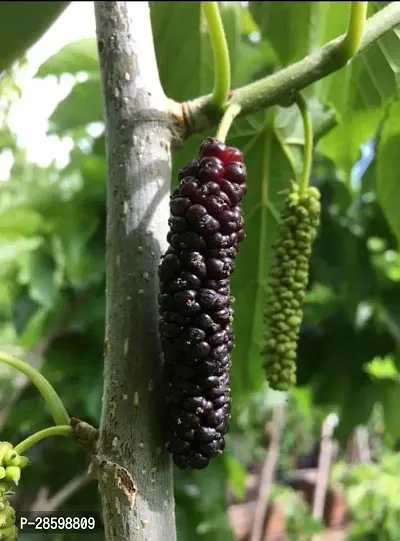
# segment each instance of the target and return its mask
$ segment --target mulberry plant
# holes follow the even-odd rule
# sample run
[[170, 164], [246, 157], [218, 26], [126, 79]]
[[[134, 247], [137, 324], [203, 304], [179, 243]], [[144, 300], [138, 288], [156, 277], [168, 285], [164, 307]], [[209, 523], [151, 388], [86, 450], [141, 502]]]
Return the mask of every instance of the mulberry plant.
[[305, 296], [309, 273], [309, 262], [312, 250], [312, 244], [316, 236], [320, 218], [320, 195], [317, 189], [308, 185], [312, 156], [312, 130], [311, 121], [304, 98], [300, 94], [296, 100], [303, 118], [305, 137], [305, 156], [302, 177], [299, 183], [292, 182], [280, 217], [277, 238], [272, 249], [274, 258], [269, 277], [269, 293], [265, 315], [266, 329], [265, 344], [263, 352], [266, 376], [271, 388], [281, 391], [288, 391], [296, 382], [296, 354], [298, 338], [303, 315], [302, 306]]
[[229, 279], [234, 269], [239, 246], [244, 237], [243, 216], [240, 202], [246, 191], [246, 171], [241, 151], [209, 137], [202, 143], [198, 156], [179, 172], [179, 184], [171, 196], [168, 241], [170, 246], [164, 255], [159, 268], [160, 290], [160, 333], [165, 365], [165, 396], [167, 408], [167, 448], [173, 455], [173, 460], [178, 467], [200, 469], [207, 466], [211, 458], [222, 452], [225, 445], [224, 436], [227, 430], [230, 408], [229, 370], [233, 343], [232, 317], [233, 313]]

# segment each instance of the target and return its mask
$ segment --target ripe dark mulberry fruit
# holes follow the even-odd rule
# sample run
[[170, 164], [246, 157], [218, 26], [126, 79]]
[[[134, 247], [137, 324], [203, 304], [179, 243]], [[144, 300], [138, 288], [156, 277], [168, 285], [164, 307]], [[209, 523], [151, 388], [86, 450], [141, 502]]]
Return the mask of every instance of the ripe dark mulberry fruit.
[[316, 188], [308, 187], [304, 193], [299, 193], [297, 185], [293, 184], [286, 199], [279, 226], [277, 239], [273, 247], [274, 259], [270, 273], [269, 287], [270, 291], [265, 318], [267, 331], [263, 353], [266, 377], [272, 389], [286, 391], [296, 383], [296, 355], [298, 336], [303, 315], [301, 303], [304, 298], [308, 281], [309, 267], [309, 259], [313, 242], [316, 236], [320, 218], [320, 194]]
[[230, 295], [229, 279], [233, 271], [239, 246], [245, 235], [243, 228], [244, 220], [240, 202], [246, 191], [246, 169], [241, 151], [209, 137], [201, 145], [198, 157], [179, 171], [179, 186], [171, 194], [168, 241], [170, 246], [161, 261], [159, 271], [160, 290], [159, 303], [160, 322], [159, 329], [164, 357], [165, 398], [167, 421], [167, 449], [172, 453], [175, 464], [181, 468], [203, 469], [207, 466], [211, 458], [222, 452], [225, 446], [224, 437], [227, 431], [230, 408], [229, 372], [233, 342], [232, 322], [233, 318], [232, 299]]

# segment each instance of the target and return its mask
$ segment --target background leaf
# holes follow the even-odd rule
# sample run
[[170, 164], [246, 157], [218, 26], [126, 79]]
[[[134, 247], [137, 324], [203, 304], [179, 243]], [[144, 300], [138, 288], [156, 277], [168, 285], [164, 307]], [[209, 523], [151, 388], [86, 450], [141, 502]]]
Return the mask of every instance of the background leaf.
[[279, 59], [279, 64], [285, 66], [302, 58], [308, 54], [311, 46], [313, 34], [312, 21], [312, 16], [315, 6], [319, 2], [295, 2], [281, 1], [279, 2], [249, 2], [250, 11], [259, 27], [263, 35], [272, 45], [276, 54]]
[[75, 75], [81, 72], [86, 72], [95, 76], [99, 76], [99, 67], [96, 40], [92, 38], [87, 38], [79, 41], [68, 44], [44, 62], [39, 68], [34, 77], [42, 78], [51, 75], [59, 76], [65, 73]]
[[[179, 101], [184, 101], [211, 92], [213, 87], [213, 71], [214, 67], [211, 43], [204, 17], [199, 2], [186, 2], [178, 4], [174, 2], [151, 2], [151, 14], [155, 47], [161, 82], [165, 92], [169, 97]], [[232, 87], [243, 83], [265, 64], [265, 59], [268, 55], [267, 51], [251, 46], [250, 42], [243, 44], [244, 38], [242, 32], [243, 7], [240, 2], [220, 2], [220, 13], [226, 32], [226, 36], [231, 59]], [[169, 61], [174, 57], [174, 62]]]
[[32, 46], [60, 15], [70, 2], [64, 2], [54, 1], [52, 2], [0, 2], [0, 73], [10, 66], [12, 62], [24, 54], [27, 49]]
[[100, 84], [99, 79], [90, 79], [84, 82], [76, 84], [69, 95], [62, 101], [56, 107], [49, 120], [50, 126], [49, 133], [54, 132], [60, 134], [88, 124], [94, 122], [102, 122], [102, 106]]
[[400, 126], [398, 121], [400, 113], [400, 99], [396, 99], [390, 108], [389, 113], [383, 125], [382, 132], [379, 141], [377, 153], [377, 192], [382, 209], [393, 231], [396, 235], [400, 242], [400, 215], [398, 203], [400, 195], [400, 173], [397, 164], [400, 141]]

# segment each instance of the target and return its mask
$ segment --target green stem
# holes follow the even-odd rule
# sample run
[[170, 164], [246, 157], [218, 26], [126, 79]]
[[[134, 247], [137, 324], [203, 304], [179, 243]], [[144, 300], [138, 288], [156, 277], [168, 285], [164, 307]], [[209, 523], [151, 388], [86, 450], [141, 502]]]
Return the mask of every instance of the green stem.
[[351, 2], [350, 13], [347, 31], [339, 48], [338, 49], [338, 57], [344, 66], [358, 51], [361, 45], [364, 34], [367, 15], [368, 1], [358, 2]]
[[214, 87], [212, 95], [212, 103], [219, 109], [223, 107], [227, 101], [231, 83], [230, 78], [230, 61], [229, 52], [223, 25], [218, 6], [218, 2], [210, 1], [202, 2], [202, 7], [206, 17], [212, 45], [214, 60]]
[[[341, 68], [338, 61], [337, 51], [343, 46], [344, 34], [326, 44], [301, 60], [287, 67], [264, 78], [234, 90], [231, 101], [238, 103], [242, 107], [240, 115], [245, 116], [267, 108], [273, 105], [290, 102], [292, 97], [301, 90]], [[358, 53], [364, 50], [379, 38], [395, 27], [400, 24], [400, 2], [392, 2], [367, 19], [365, 30]], [[216, 119], [209, 111], [212, 97], [210, 95], [200, 97], [185, 103], [183, 116], [188, 120], [183, 137], [187, 139], [190, 135], [208, 130], [216, 124]]]
[[27, 450], [40, 441], [48, 437], [55, 436], [60, 436], [69, 437], [73, 435], [73, 428], [69, 425], [60, 425], [47, 428], [37, 432], [27, 438], [18, 444], [14, 449], [20, 455], [24, 454]]
[[64, 425], [69, 424], [70, 418], [60, 398], [54, 389], [45, 377], [40, 374], [37, 370], [25, 362], [4, 352], [0, 352], [0, 361], [5, 363], [22, 373], [35, 385], [45, 401], [52, 415], [54, 420], [57, 425]]
[[216, 138], [222, 142], [224, 142], [234, 119], [239, 114], [241, 109], [240, 105], [234, 103], [228, 106], [220, 123], [217, 131]]
[[302, 117], [304, 132], [304, 157], [303, 168], [299, 182], [299, 193], [304, 193], [308, 186], [309, 179], [311, 174], [313, 147], [313, 135], [311, 118], [305, 98], [299, 93], [295, 98], [295, 102], [299, 109]]

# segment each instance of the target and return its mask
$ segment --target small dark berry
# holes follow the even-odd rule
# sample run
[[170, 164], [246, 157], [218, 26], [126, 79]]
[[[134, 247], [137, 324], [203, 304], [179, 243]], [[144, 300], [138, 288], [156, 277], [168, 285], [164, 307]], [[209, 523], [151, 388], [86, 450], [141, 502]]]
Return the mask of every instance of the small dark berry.
[[197, 177], [197, 176], [199, 169], [199, 164], [198, 160], [194, 159], [187, 165], [181, 169], [180, 170], [178, 174], [178, 179], [180, 180], [184, 178], [184, 177], [191, 176]]
[[238, 149], [234, 147], [230, 146], [227, 146], [225, 150], [224, 158], [223, 160], [225, 164], [228, 164], [234, 162], [243, 162], [243, 156], [242, 152]]
[[198, 175], [198, 179], [200, 183], [204, 184], [210, 182], [217, 182], [221, 180], [224, 173], [224, 167], [222, 161], [215, 157], [206, 157], [201, 159], [200, 164], [200, 169]]
[[175, 233], [181, 233], [187, 231], [188, 227], [187, 220], [183, 217], [173, 217], [169, 219], [169, 224], [172, 232]]
[[181, 196], [190, 198], [197, 191], [198, 187], [198, 183], [197, 183], [195, 178], [193, 177], [185, 177], [180, 183], [179, 187]]
[[196, 318], [195, 322], [194, 322], [196, 326], [203, 330], [208, 334], [210, 334], [214, 333], [218, 331], [220, 327], [209, 314], [205, 313], [202, 314]]
[[246, 166], [242, 163], [230, 163], [225, 167], [224, 172], [224, 178], [229, 181], [238, 184], [245, 184], [247, 176]]
[[206, 277], [207, 273], [206, 265], [204, 257], [198, 252], [188, 251], [190, 250], [186, 250], [181, 252], [181, 263], [184, 269], [194, 274], [201, 279], [203, 279]]
[[215, 139], [211, 138], [207, 138], [202, 144], [200, 148], [200, 157], [214, 156], [218, 158], [223, 161], [225, 154], [226, 147], [224, 143]]
[[174, 199], [171, 199], [170, 204], [170, 208], [172, 215], [177, 216], [185, 216], [187, 211], [190, 207], [191, 203], [190, 199], [186, 198], [178, 197]]
[[240, 187], [238, 184], [234, 184], [229, 181], [225, 179], [221, 179], [220, 184], [221, 188], [223, 191], [228, 197], [232, 206], [236, 205], [239, 203], [241, 196], [241, 192]]

